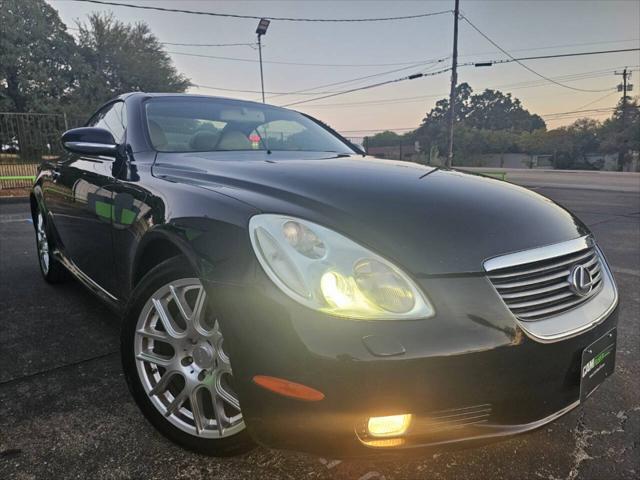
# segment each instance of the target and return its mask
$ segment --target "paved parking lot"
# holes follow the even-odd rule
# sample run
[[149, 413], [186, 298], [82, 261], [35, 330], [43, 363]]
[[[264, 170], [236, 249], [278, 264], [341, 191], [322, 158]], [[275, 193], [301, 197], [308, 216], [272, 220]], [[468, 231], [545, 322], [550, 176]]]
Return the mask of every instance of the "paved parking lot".
[[118, 354], [118, 319], [74, 281], [57, 287], [46, 285], [38, 272], [33, 235], [26, 203], [0, 203], [0, 479], [65, 478], [188, 478], [245, 479], [249, 478], [334, 479], [483, 479], [487, 478], [598, 479], [637, 479], [640, 475], [640, 269], [640, 176], [625, 179], [625, 188], [607, 188], [608, 178], [593, 173], [588, 182], [568, 182], [551, 174], [531, 182], [531, 187], [570, 208], [591, 227], [614, 269], [620, 291], [621, 304], [616, 375], [605, 383], [587, 403], [556, 422], [527, 435], [477, 449], [431, 454], [427, 456], [340, 461], [258, 448], [245, 456], [228, 459], [215, 459], [192, 454], [169, 443], [144, 420], [129, 395], [121, 373]]

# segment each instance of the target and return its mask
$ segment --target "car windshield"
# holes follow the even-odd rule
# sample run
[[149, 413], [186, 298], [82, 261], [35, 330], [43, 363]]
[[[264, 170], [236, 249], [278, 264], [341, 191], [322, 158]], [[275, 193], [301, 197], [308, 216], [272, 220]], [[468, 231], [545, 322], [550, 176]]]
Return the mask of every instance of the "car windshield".
[[297, 112], [255, 103], [233, 100], [196, 97], [191, 98], [179, 97], [156, 97], [145, 102], [146, 122], [151, 143], [156, 150], [164, 152], [253, 151], [302, 151], [333, 152], [341, 154], [351, 154], [356, 153], [347, 144], [314, 121]]

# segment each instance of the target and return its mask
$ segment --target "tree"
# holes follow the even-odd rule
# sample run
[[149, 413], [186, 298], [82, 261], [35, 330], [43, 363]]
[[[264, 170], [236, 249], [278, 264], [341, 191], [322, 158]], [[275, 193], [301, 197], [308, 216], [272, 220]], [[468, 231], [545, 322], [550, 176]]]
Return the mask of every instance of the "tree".
[[599, 140], [601, 124], [599, 121], [587, 118], [576, 120], [576, 121], [566, 129], [573, 140], [573, 146], [574, 154], [579, 157], [583, 157], [588, 153], [597, 152], [600, 145], [600, 138]]
[[56, 10], [42, 0], [2, 0], [0, 11], [0, 27], [2, 31], [0, 37], [0, 110], [15, 112], [45, 112], [59, 109], [60, 104], [68, 98], [69, 94], [77, 85], [77, 69], [81, 61], [74, 40], [68, 33]]
[[504, 94], [497, 90], [487, 89], [480, 94], [470, 96], [466, 110], [464, 121], [465, 125], [475, 128], [491, 130], [506, 130], [514, 132], [529, 132], [547, 127], [540, 116], [530, 113], [523, 108], [519, 99], [513, 99], [510, 93]]
[[636, 151], [640, 150], [640, 108], [638, 104], [638, 98], [631, 100], [627, 99], [626, 112], [623, 111], [623, 103], [621, 99], [618, 104], [611, 118], [604, 121], [600, 132], [601, 140], [600, 149], [605, 152], [616, 152], [622, 149], [623, 151], [632, 150]]
[[[456, 123], [462, 123], [466, 126], [479, 129], [494, 130], [509, 130], [514, 132], [531, 131], [547, 127], [542, 118], [525, 110], [518, 98], [512, 98], [511, 93], [504, 94], [500, 91], [488, 89], [479, 94], [473, 94], [472, 88], [465, 82], [456, 87], [455, 98], [456, 106], [455, 111]], [[445, 98], [438, 101], [435, 106], [426, 116], [421, 127], [428, 128], [432, 124], [444, 125], [449, 115], [449, 100]]]
[[[455, 91], [455, 107], [456, 122], [463, 121], [467, 116], [469, 111], [468, 107], [473, 91], [469, 84], [465, 82], [456, 86]], [[438, 123], [446, 121], [448, 119], [449, 111], [449, 98], [444, 98], [437, 101], [434, 108], [431, 110], [423, 120], [423, 125], [431, 123]]]
[[[456, 122], [454, 133], [454, 148], [456, 154], [464, 154], [519, 152], [518, 135], [524, 132], [530, 132], [547, 127], [541, 117], [532, 114], [523, 108], [520, 100], [496, 90], [486, 90], [479, 94], [474, 94], [472, 89], [466, 82], [455, 87], [456, 106], [455, 110]], [[422, 124], [412, 135], [425, 146], [435, 146], [442, 151], [447, 150], [448, 134], [449, 101], [445, 98], [438, 101], [435, 106], [425, 117]]]
[[135, 91], [166, 92], [184, 92], [190, 85], [190, 80], [178, 73], [158, 40], [144, 22], [131, 25], [115, 20], [111, 14], [103, 14], [94, 13], [89, 15], [88, 24], [78, 23], [79, 33], [78, 41], [81, 55], [85, 62], [85, 67], [82, 72], [80, 84], [74, 95], [87, 114], [97, 105], [124, 92]]
[[365, 143], [367, 147], [382, 146], [392, 146], [399, 145], [402, 140], [402, 136], [392, 131], [387, 130], [370, 137], [365, 137], [366, 139]]

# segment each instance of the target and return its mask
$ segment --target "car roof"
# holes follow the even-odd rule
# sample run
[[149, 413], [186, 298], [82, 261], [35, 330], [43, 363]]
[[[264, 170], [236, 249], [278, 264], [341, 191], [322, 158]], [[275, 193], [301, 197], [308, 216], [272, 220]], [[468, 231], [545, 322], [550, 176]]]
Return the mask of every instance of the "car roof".
[[151, 97], [152, 98], [173, 97], [196, 98], [201, 98], [215, 100], [234, 101], [253, 104], [261, 106], [267, 105], [268, 107], [283, 108], [278, 106], [255, 101], [228, 97], [215, 96], [198, 94], [184, 93], [150, 92], [144, 92], [139, 91], [135, 92], [130, 92], [119, 95], [117, 98], [122, 100], [137, 96], [141, 96], [147, 98]]

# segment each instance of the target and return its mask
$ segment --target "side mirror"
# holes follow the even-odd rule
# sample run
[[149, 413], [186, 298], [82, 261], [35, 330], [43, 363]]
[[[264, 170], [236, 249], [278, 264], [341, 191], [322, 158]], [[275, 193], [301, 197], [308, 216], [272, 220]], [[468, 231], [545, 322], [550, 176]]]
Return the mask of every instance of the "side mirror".
[[70, 152], [80, 154], [95, 155], [99, 155], [115, 157], [117, 152], [117, 144], [111, 133], [107, 129], [92, 127], [82, 127], [69, 130], [62, 135], [61, 140], [63, 147]]

